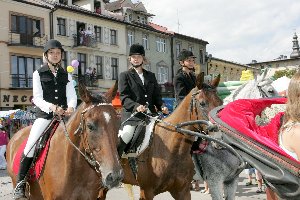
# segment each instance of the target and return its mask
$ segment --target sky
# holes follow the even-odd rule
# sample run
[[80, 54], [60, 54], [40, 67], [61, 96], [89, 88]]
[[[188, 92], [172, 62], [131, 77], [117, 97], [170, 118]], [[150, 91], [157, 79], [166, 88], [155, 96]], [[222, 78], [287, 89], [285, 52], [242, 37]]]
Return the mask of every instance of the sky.
[[152, 22], [166, 27], [171, 31], [201, 39], [210, 43], [207, 46], [207, 52], [214, 57], [243, 64], [247, 64], [254, 60], [261, 62], [273, 60], [277, 58], [281, 55], [285, 55], [289, 57], [292, 51], [292, 42], [295, 31], [300, 37], [300, 0], [140, 0], [144, 5], [147, 11], [155, 15], [152, 19]]

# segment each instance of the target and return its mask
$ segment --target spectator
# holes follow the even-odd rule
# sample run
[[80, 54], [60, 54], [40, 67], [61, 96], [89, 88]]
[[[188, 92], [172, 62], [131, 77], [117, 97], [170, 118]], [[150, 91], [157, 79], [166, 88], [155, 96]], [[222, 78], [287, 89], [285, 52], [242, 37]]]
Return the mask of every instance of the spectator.
[[6, 160], [4, 155], [5, 155], [6, 150], [6, 146], [8, 143], [9, 138], [7, 133], [4, 128], [2, 124], [0, 124], [0, 170], [5, 170], [7, 165]]
[[97, 80], [97, 73], [96, 68], [93, 68], [91, 76], [92, 80], [92, 85], [94, 85], [94, 84]]
[[252, 180], [253, 176], [252, 178], [252, 175], [255, 174], [255, 169], [253, 168], [247, 168], [249, 169], [245, 169], [245, 172], [247, 176], [248, 181], [247, 181], [245, 185], [248, 186], [253, 185], [254, 184]]
[[87, 68], [85, 75], [86, 83], [89, 87], [90, 86], [92, 85], [92, 74], [93, 72], [91, 67]]

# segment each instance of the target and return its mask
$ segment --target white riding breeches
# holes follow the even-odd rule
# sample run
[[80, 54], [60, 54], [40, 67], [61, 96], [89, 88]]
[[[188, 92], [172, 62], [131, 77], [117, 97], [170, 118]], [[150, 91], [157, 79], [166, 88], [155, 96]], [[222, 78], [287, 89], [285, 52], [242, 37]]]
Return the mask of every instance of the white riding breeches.
[[51, 120], [43, 119], [44, 118], [39, 118], [37, 119], [36, 119], [31, 129], [24, 151], [24, 155], [28, 157], [33, 157], [35, 148], [35, 145], [37, 141], [49, 124], [50, 124]]
[[123, 141], [127, 144], [129, 143], [132, 138], [134, 134], [134, 132], [137, 126], [125, 125], [122, 130], [119, 130], [118, 136], [122, 138]]

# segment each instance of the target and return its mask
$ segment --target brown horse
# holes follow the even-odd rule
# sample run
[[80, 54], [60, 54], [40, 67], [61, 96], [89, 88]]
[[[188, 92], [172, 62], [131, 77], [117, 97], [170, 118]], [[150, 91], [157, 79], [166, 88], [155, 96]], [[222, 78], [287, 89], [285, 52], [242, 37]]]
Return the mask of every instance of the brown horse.
[[[209, 85], [204, 83], [204, 74], [202, 73], [197, 76], [196, 86], [185, 98], [172, 114], [161, 122], [157, 123], [154, 130], [152, 142], [148, 148], [137, 158], [137, 162], [138, 170], [135, 178], [129, 166], [129, 163], [127, 159], [122, 159], [122, 164], [125, 174], [124, 183], [127, 183], [140, 186], [140, 200], [151, 200], [158, 194], [169, 191], [173, 198], [177, 200], [191, 200], [190, 185], [194, 173], [194, 167], [190, 153], [192, 144], [194, 141], [194, 136], [178, 133], [175, 129], [175, 125], [183, 122], [203, 119], [208, 120], [207, 115], [210, 110], [217, 106], [223, 105], [217, 94], [216, 89], [220, 80], [220, 76], [214, 79]], [[99, 199], [104, 200], [107, 191], [101, 190]], [[195, 126], [187, 126], [186, 128], [190, 130], [196, 130]]]
[[[86, 86], [79, 84], [79, 91], [82, 102], [81, 104], [66, 123], [61, 122], [51, 140], [48, 154], [42, 174], [39, 181], [29, 182], [30, 188], [30, 199], [34, 199], [39, 200], [44, 199], [48, 200], [59, 199], [86, 199], [96, 200], [100, 188], [104, 187], [108, 189], [119, 185], [124, 176], [122, 168], [119, 162], [116, 146], [119, 126], [119, 120], [113, 107], [110, 103], [116, 93], [112, 88], [103, 96], [92, 94], [84, 87]], [[26, 127], [16, 133], [10, 141], [7, 148], [8, 170], [13, 182], [14, 188], [16, 184], [16, 177], [13, 171], [13, 165], [17, 150], [23, 141], [28, 137], [31, 127]]]

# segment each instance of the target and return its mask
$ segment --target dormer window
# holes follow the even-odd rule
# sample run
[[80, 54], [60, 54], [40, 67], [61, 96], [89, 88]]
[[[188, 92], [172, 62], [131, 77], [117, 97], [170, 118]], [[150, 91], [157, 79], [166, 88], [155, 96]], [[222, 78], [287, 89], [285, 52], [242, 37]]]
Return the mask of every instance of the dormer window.
[[141, 23], [144, 24], [146, 24], [145, 18], [143, 16], [141, 19]]
[[98, 1], [94, 3], [94, 11], [99, 14], [101, 14], [101, 2]]
[[129, 22], [133, 21], [132, 20], [132, 14], [129, 14], [128, 19]]

